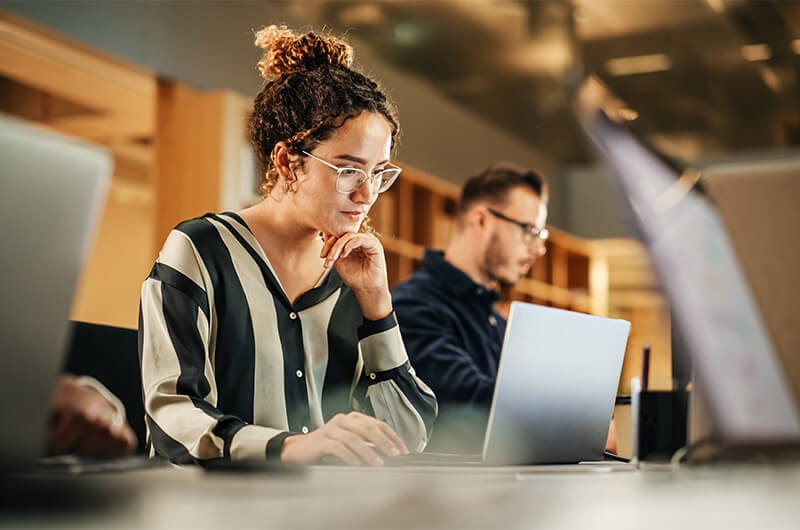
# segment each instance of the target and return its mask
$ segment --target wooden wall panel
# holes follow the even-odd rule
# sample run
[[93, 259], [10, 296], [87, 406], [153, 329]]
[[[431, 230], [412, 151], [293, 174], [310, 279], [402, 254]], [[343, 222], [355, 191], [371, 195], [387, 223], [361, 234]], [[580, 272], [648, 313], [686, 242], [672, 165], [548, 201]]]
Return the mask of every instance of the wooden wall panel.
[[222, 172], [222, 123], [224, 108], [224, 95], [202, 93], [180, 85], [163, 81], [159, 83], [158, 98], [158, 115], [155, 145], [156, 168], [155, 191], [155, 241], [158, 249], [172, 228], [181, 221], [218, 210], [220, 201], [220, 180]]

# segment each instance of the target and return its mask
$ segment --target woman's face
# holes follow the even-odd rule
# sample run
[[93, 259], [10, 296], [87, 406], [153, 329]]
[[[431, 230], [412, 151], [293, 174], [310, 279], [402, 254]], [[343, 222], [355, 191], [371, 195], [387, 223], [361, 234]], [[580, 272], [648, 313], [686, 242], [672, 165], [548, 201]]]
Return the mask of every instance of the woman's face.
[[[338, 192], [336, 183], [338, 171], [313, 158], [304, 155], [304, 163], [294, 171], [297, 177], [296, 192], [292, 195], [300, 221], [314, 230], [327, 234], [340, 235], [347, 232], [357, 232], [367, 213], [377, 197], [378, 182], [372, 183], [368, 180], [355, 191], [348, 194]], [[389, 122], [380, 114], [366, 112], [349, 119], [328, 138], [312, 147], [308, 152], [334, 166], [358, 168], [370, 175], [388, 165], [391, 145], [391, 128]]]

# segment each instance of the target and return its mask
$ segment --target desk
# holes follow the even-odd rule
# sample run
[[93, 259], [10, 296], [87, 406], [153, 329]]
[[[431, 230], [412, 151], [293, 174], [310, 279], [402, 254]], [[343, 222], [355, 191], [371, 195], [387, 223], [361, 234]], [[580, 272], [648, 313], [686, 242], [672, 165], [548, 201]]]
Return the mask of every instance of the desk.
[[671, 471], [666, 470], [594, 471], [579, 473], [541, 473], [523, 469], [458, 470], [407, 468], [357, 469], [315, 467], [297, 475], [206, 473], [199, 469], [164, 468], [94, 476], [5, 478], [0, 483], [0, 528], [147, 528], [151, 529], [318, 528], [453, 528], [590, 528], [631, 529], [797, 528], [799, 519], [800, 465], [733, 467]]

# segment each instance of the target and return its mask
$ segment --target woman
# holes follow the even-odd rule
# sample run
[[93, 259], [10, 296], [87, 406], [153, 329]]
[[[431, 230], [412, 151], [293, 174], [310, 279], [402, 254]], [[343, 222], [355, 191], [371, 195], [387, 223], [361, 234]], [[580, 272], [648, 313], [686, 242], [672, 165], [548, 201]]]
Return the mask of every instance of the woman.
[[256, 98], [249, 128], [251, 140], [264, 169], [263, 201], [238, 213], [211, 214], [179, 224], [170, 234], [148, 279], [143, 283], [139, 332], [146, 415], [151, 451], [179, 463], [203, 463], [213, 459], [278, 459], [293, 463], [312, 463], [329, 454], [348, 464], [380, 464], [384, 458], [424, 449], [436, 411], [436, 398], [410, 367], [392, 308], [382, 246], [366, 225], [366, 214], [378, 195], [392, 184], [401, 170], [388, 162], [399, 130], [393, 106], [375, 82], [352, 69], [352, 49], [340, 40], [311, 33], [300, 35], [273, 25], [256, 33], [256, 44], [266, 51], [258, 67], [267, 82]]

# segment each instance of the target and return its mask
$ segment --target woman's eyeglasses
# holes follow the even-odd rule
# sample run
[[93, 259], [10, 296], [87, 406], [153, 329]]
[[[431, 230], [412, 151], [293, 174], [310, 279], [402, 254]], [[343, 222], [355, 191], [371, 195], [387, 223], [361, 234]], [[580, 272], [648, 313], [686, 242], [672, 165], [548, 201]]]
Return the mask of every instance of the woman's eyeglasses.
[[[340, 167], [330, 163], [304, 150], [303, 149], [302, 153], [337, 171], [336, 189], [341, 193], [349, 194], [357, 190], [369, 179], [374, 195], [387, 191], [395, 181], [401, 172], [401, 168], [394, 166], [374, 171], [371, 176], [365, 171], [361, 169], [352, 167]], [[377, 190], [375, 190], [375, 185], [377, 181]]]

